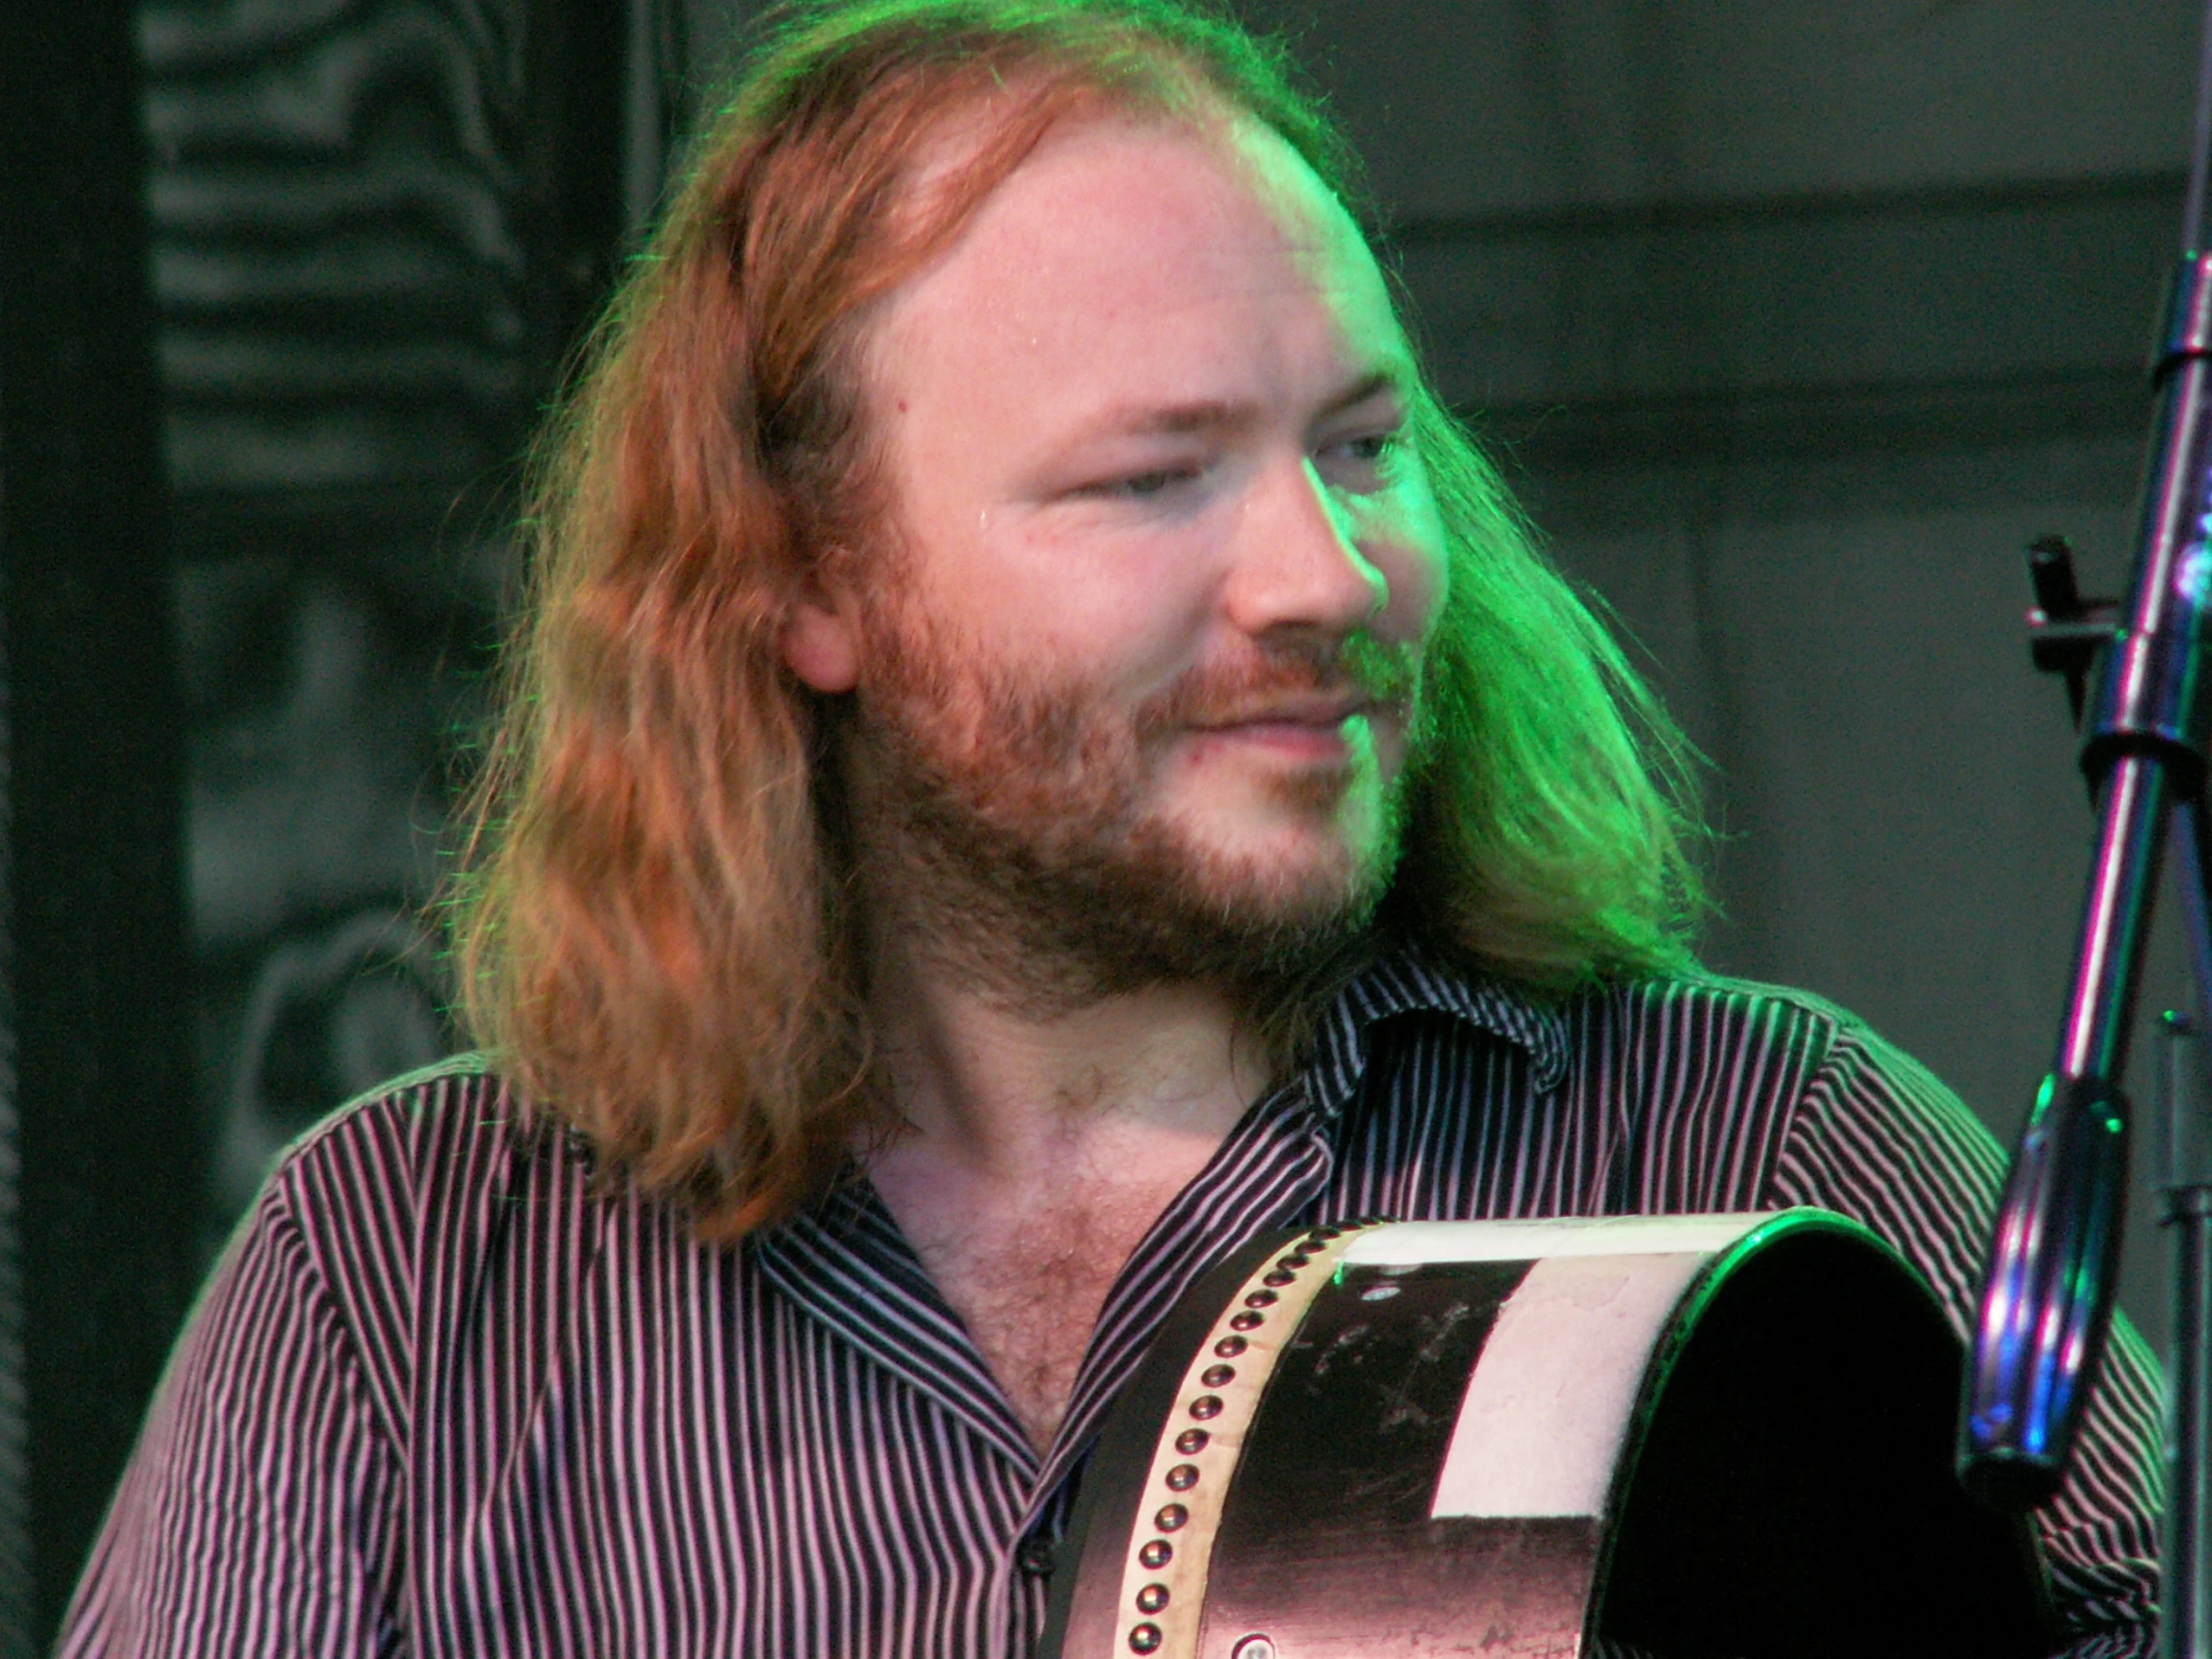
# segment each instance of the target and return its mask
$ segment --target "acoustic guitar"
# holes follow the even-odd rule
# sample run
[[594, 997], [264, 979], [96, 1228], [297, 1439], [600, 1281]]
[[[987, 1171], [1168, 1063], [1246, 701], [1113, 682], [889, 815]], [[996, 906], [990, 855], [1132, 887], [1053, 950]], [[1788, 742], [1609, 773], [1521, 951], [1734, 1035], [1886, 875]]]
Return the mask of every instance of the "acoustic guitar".
[[1756, 1215], [1327, 1227], [1266, 1237], [1215, 1270], [1176, 1310], [1104, 1431], [1073, 1520], [1041, 1659], [1561, 1659], [1626, 1651], [1680, 1659], [2026, 1659], [2051, 1647], [2047, 1594], [2031, 1528], [1972, 1506], [1950, 1474], [1962, 1350], [1924, 1279], [1862, 1225], [1820, 1210]]

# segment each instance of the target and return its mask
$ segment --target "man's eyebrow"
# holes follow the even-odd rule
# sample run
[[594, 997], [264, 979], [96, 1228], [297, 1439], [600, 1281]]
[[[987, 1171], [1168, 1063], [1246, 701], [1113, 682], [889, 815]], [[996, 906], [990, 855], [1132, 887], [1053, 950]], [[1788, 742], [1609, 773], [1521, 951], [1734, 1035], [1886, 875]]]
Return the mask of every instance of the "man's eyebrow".
[[1391, 364], [1371, 372], [1327, 403], [1322, 412], [1325, 417], [1354, 408], [1387, 393], [1404, 398], [1411, 376], [1410, 367], [1398, 364]]
[[1204, 400], [1185, 403], [1134, 403], [1111, 407], [1083, 425], [1078, 441], [1103, 437], [1174, 435], [1235, 429], [1252, 424], [1259, 416], [1259, 406], [1244, 401]]
[[[1254, 424], [1262, 413], [1259, 405], [1247, 401], [1201, 400], [1187, 403], [1122, 405], [1110, 408], [1084, 424], [1077, 441], [1126, 436], [1173, 436], [1234, 430]], [[1372, 371], [1327, 400], [1319, 414], [1325, 419], [1388, 393], [1403, 395], [1411, 371], [1394, 364]]]

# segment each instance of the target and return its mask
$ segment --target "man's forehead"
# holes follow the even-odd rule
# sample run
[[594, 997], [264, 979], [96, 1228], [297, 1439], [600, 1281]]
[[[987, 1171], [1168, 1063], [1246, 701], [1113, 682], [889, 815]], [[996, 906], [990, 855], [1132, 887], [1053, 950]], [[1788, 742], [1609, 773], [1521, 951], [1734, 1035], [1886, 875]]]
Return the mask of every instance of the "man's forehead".
[[[1177, 252], [1203, 267], [1209, 252], [1226, 264], [1249, 252], [1243, 241], [1259, 228], [1315, 281], [1332, 286], [1379, 275], [1372, 251], [1352, 217], [1293, 147], [1273, 130], [1248, 117], [1223, 117], [1201, 121], [1107, 117], [1066, 125], [1052, 133], [977, 211], [978, 226], [1019, 216], [1015, 241], [1048, 265], [1064, 265], [1095, 249], [1102, 226], [1091, 218], [1163, 234]], [[1055, 203], [1065, 204], [1066, 213], [1036, 212]], [[1237, 211], [1247, 206], [1261, 210], [1259, 217]]]
[[[1210, 336], [1265, 317], [1271, 302], [1310, 303], [1341, 335], [1347, 378], [1411, 377], [1409, 354], [1380, 268], [1352, 217], [1286, 141], [1250, 118], [1173, 122], [1108, 116], [1058, 128], [980, 204], [940, 261], [888, 297], [875, 336], [880, 366], [955, 337], [1000, 348], [1065, 351], [1119, 340], [1143, 356], [1174, 339], [1203, 354]], [[1186, 419], [1207, 418], [1195, 402]]]

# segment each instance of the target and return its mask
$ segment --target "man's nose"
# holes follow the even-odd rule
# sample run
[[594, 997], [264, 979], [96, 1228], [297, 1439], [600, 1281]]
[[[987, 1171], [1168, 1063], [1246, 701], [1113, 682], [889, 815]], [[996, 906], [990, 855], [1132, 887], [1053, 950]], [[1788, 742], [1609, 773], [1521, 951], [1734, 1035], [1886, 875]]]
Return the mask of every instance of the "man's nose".
[[1353, 513], [1320, 474], [1310, 456], [1270, 466], [1259, 477], [1241, 512], [1236, 562], [1226, 593], [1232, 622], [1253, 637], [1281, 627], [1308, 628], [1338, 636], [1349, 635], [1371, 622], [1385, 607], [1390, 593], [1385, 576], [1361, 552]]

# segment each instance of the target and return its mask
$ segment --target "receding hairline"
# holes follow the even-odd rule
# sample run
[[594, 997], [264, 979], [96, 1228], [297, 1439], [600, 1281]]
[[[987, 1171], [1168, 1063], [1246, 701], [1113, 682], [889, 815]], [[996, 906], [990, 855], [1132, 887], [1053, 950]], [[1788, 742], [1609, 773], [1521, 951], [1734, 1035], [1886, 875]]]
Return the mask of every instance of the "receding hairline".
[[[957, 207], [953, 223], [942, 228], [928, 257], [839, 321], [837, 350], [856, 377], [863, 420], [878, 385], [875, 376], [883, 323], [898, 301], [954, 257], [995, 198], [1049, 149], [1102, 128], [1121, 127], [1133, 133], [1192, 140], [1223, 163], [1228, 173], [1279, 216], [1298, 193], [1285, 190], [1285, 165], [1310, 188], [1317, 252], [1325, 240], [1356, 249], [1380, 278], [1381, 298], [1397, 335], [1398, 351], [1377, 361], [1365, 381], [1387, 381], [1409, 399], [1426, 379], [1411, 334], [1374, 244], [1341, 193], [1288, 136], [1257, 112], [1190, 70], [1192, 102], [1171, 108], [1123, 99], [1116, 90], [1082, 86], [1069, 106], [1054, 110], [985, 189]], [[972, 99], [966, 108], [946, 114], [947, 129], [929, 139], [934, 154], [920, 159], [913, 182], [902, 186], [889, 213], [927, 216], [929, 201], [954, 194], [994, 141], [1032, 105], [1024, 103], [987, 128]]]

